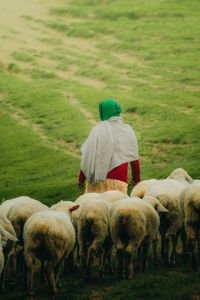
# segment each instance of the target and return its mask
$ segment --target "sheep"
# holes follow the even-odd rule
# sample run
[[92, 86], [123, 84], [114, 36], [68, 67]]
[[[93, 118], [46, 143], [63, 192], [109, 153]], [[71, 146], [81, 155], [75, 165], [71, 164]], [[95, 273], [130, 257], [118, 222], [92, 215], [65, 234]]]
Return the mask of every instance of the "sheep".
[[[76, 247], [77, 238], [77, 234], [75, 230], [75, 240], [76, 240], [73, 251], [72, 251], [68, 257], [65, 261], [64, 270], [66, 272], [70, 271], [72, 273], [74, 270], [74, 255]], [[75, 203], [71, 201], [64, 201], [62, 200], [55, 204], [50, 207], [51, 210], [62, 210], [67, 211], [73, 207], [74, 205], [75, 207]], [[43, 271], [42, 269], [41, 271], [42, 279], [43, 277]], [[41, 260], [42, 268], [43, 269], [43, 265], [44, 265], [42, 261]], [[78, 210], [73, 210], [73, 213], [77, 211]], [[72, 210], [71, 212], [71, 219], [72, 217]], [[74, 225], [73, 223], [73, 219], [72, 222], [73, 226]]]
[[[81, 206], [85, 200], [90, 199], [99, 199], [101, 195], [100, 193], [87, 193], [85, 194], [84, 194], [78, 197], [74, 202], [76, 204]], [[80, 208], [79, 210], [75, 210], [72, 214], [72, 221], [76, 231], [77, 233], [77, 225], [78, 217], [80, 212]]]
[[124, 276], [128, 279], [131, 279], [133, 275], [133, 256], [136, 251], [141, 247], [142, 251], [141, 255], [142, 261], [142, 270], [146, 272], [147, 266], [147, 257], [148, 249], [150, 244], [156, 237], [157, 232], [159, 227], [159, 218], [158, 214], [154, 208], [148, 203], [136, 197], [127, 199], [123, 199], [114, 203], [110, 210], [110, 225], [111, 235], [112, 241], [116, 249], [117, 254], [118, 272], [119, 276], [123, 278]]
[[12, 255], [11, 257], [13, 261], [12, 262], [13, 269], [16, 271], [12, 270], [13, 274], [13, 285], [16, 280], [16, 275], [22, 275], [24, 271], [24, 267], [23, 246], [23, 229], [25, 221], [34, 213], [43, 210], [50, 209], [39, 201], [26, 196], [19, 197], [7, 200], [1, 204], [0, 209], [0, 213], [5, 215], [11, 222], [15, 232], [18, 239], [16, 244], [15, 251], [12, 251]]
[[26, 266], [27, 268], [27, 278], [28, 294], [30, 299], [33, 299], [33, 289], [34, 261], [36, 257], [43, 261], [47, 261], [46, 268], [46, 273], [49, 285], [55, 295], [57, 292], [57, 287], [59, 284], [59, 280], [61, 269], [63, 262], [69, 255], [73, 249], [75, 241], [75, 231], [71, 221], [70, 211], [79, 207], [78, 205], [68, 208], [64, 212], [62, 204], [59, 210], [55, 208], [38, 212], [32, 215], [25, 223], [23, 236], [25, 245], [24, 249]]
[[22, 204], [32, 200], [32, 198], [26, 196], [22, 196], [20, 197], [19, 197], [7, 200], [1, 203], [0, 208], [0, 213], [2, 216], [6, 216], [6, 218], [9, 211], [12, 207], [13, 206], [17, 203], [21, 203]]
[[200, 183], [200, 179], [195, 179], [194, 181], [193, 179], [193, 183]]
[[12, 225], [8, 219], [4, 216], [0, 215], [0, 289], [3, 293], [5, 290], [5, 275], [9, 259], [10, 254], [17, 240], [15, 232]]
[[70, 201], [64, 201], [62, 200], [58, 202], [50, 207], [50, 210], [58, 210], [58, 211], [62, 210], [66, 211], [70, 209], [74, 206], [74, 202]]
[[105, 263], [107, 257], [110, 257], [111, 253], [111, 242], [109, 228], [109, 209], [112, 204], [99, 198], [91, 199], [85, 199], [81, 205], [78, 218], [77, 226], [79, 250], [79, 254], [82, 266], [85, 273], [85, 278], [89, 278], [91, 270], [91, 267], [95, 254], [99, 254], [102, 259], [99, 269], [99, 275], [100, 277], [104, 276]]
[[[159, 180], [148, 187], [146, 191], [145, 196], [153, 196], [157, 198], [164, 207], [168, 210], [168, 214], [161, 214], [160, 219], [160, 228], [159, 228], [161, 236], [161, 254], [163, 259], [165, 260], [166, 264], [171, 264], [169, 263], [175, 264], [176, 247], [178, 238], [181, 232], [183, 221], [179, 203], [180, 195], [182, 191], [188, 183], [187, 181], [180, 181], [173, 179], [167, 179]], [[170, 240], [172, 237], [172, 243], [173, 247], [170, 256]]]
[[[147, 202], [152, 205], [152, 206], [157, 212], [161, 220], [162, 219], [163, 219], [165, 214], [168, 213], [168, 210], [162, 205], [158, 199], [152, 196], [149, 196], [147, 195], [143, 197], [142, 200]], [[158, 259], [157, 254], [157, 237], [154, 241], [153, 239], [153, 245], [154, 260], [154, 264], [156, 268], [157, 266]], [[159, 228], [160, 230], [162, 229], [160, 228]]]
[[136, 197], [143, 198], [148, 187], [153, 183], [157, 182], [157, 179], [147, 179], [149, 180], [144, 180], [138, 183], [133, 188], [130, 194], [130, 197]]
[[[98, 199], [100, 198], [111, 203], [112, 203], [119, 200], [124, 198], [128, 198], [129, 196], [121, 191], [111, 190], [112, 191], [107, 191], [103, 193], [87, 193], [78, 197], [74, 202], [74, 203], [79, 204], [81, 205], [85, 200], [90, 199]], [[77, 224], [78, 216], [80, 212], [80, 210], [77, 210], [72, 213], [72, 215], [73, 223], [75, 227], [76, 230], [77, 228]], [[76, 231], [77, 233], [77, 230]]]
[[11, 222], [15, 230], [18, 240], [19, 238], [19, 244], [20, 242], [23, 246], [23, 228], [26, 221], [31, 215], [37, 212], [50, 209], [50, 208], [39, 201], [34, 199], [28, 198], [28, 202], [26, 197], [20, 197], [20, 200], [19, 198], [15, 198], [15, 203], [11, 206], [6, 215], [7, 217]]
[[186, 183], [186, 182], [190, 184], [193, 183], [193, 179], [192, 178], [185, 170], [181, 168], [178, 168], [176, 169], [166, 178], [175, 179], [182, 182]]
[[183, 215], [184, 221], [184, 225], [182, 237], [183, 247], [183, 251], [186, 252], [186, 250], [192, 252], [193, 269], [197, 271], [198, 267], [197, 254], [196, 254], [199, 236], [200, 224], [200, 182], [197, 181], [192, 184], [186, 187], [182, 192], [180, 198], [180, 207]]
[[127, 194], [120, 191], [112, 190], [108, 191], [107, 191], [101, 194], [100, 195], [100, 196], [102, 199], [111, 203], [113, 203], [117, 201], [125, 198], [129, 198], [129, 196]]
[[[130, 197], [136, 197], [143, 198], [145, 194], [148, 187], [152, 185], [152, 183], [155, 183], [160, 180], [154, 179], [148, 179], [140, 182], [133, 188], [130, 194]], [[191, 183], [193, 182], [193, 180], [185, 170], [181, 168], [178, 168], [176, 169], [166, 178], [175, 179], [179, 181]]]

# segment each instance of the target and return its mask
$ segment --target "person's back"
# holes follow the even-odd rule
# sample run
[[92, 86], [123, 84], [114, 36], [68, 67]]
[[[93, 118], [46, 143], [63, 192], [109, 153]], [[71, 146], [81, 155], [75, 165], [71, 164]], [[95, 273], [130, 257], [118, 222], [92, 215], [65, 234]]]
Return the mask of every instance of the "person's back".
[[128, 179], [128, 163], [131, 163], [132, 175], [132, 185], [134, 185], [140, 181], [140, 169], [138, 157], [138, 149], [137, 140], [134, 132], [128, 124], [124, 124], [122, 118], [120, 117], [121, 107], [118, 103], [112, 100], [105, 100], [99, 104], [99, 112], [101, 121], [99, 125], [95, 126], [90, 133], [88, 138], [81, 148], [82, 153], [81, 168], [79, 176], [79, 187], [82, 188], [86, 178], [87, 182], [85, 193], [92, 192], [103, 192], [109, 190], [118, 190], [127, 193]]

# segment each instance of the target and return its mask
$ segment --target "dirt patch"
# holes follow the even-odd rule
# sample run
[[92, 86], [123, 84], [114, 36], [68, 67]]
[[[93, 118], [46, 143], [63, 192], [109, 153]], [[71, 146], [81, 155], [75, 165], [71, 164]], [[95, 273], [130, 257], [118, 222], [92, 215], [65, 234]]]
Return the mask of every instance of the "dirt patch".
[[5, 96], [4, 94], [0, 94], [0, 101], [3, 101]]
[[160, 103], [158, 104], [162, 107], [168, 107], [169, 105], [164, 103]]
[[77, 147], [75, 142], [65, 142], [67, 141], [60, 139], [62, 140], [56, 140], [55, 144], [56, 143], [58, 145], [66, 146], [68, 148], [73, 151], [77, 151]]
[[195, 86], [187, 85], [183, 85], [183, 87], [185, 90], [194, 91], [200, 91], [200, 86]]
[[[48, 0], [44, 2], [37, 0], [18, 0], [18, 4], [17, 7], [14, 0], [8, 1], [0, 1], [0, 33], [1, 51], [0, 60], [4, 65], [8, 65], [14, 61], [13, 52], [19, 52], [30, 53], [31, 58], [33, 58], [33, 62], [25, 62], [17, 60], [17, 65], [22, 71], [16, 75], [25, 79], [30, 76], [23, 74], [23, 70], [36, 68], [33, 66], [38, 64], [38, 65], [48, 71], [53, 72], [59, 77], [77, 82], [83, 85], [87, 85], [99, 89], [105, 89], [105, 83], [97, 79], [81, 76], [77, 76], [74, 69], [70, 69], [64, 72], [56, 70], [54, 60], [48, 60], [48, 64], [46, 64], [45, 58], [39, 56], [43, 52], [50, 53], [55, 51], [55, 47], [59, 47], [59, 45], [44, 43], [44, 40], [52, 39], [59, 40], [62, 45], [62, 48], [70, 51], [75, 49], [79, 55], [79, 59], [81, 55], [85, 56], [94, 54], [98, 51], [95, 46], [95, 42], [88, 39], [80, 38], [66, 37], [65, 33], [44, 27], [42, 21], [47, 20], [55, 20], [55, 17], [49, 14], [49, 9], [54, 6], [63, 5], [63, 1], [57, 0], [56, 3], [52, 0]], [[73, 22], [71, 18], [69, 22]], [[76, 18], [75, 22], [79, 22]]]
[[88, 121], [89, 122], [93, 125], [97, 125], [97, 123], [95, 119], [94, 119], [92, 114], [84, 108], [82, 107], [80, 102], [76, 99], [75, 99], [71, 93], [66, 92], [62, 93], [67, 96], [69, 100], [72, 105], [76, 106], [85, 117]]
[[142, 156], [140, 154], [140, 158], [141, 162], [142, 160], [147, 162], [151, 162], [151, 159], [147, 158], [148, 157]]
[[192, 107], [176, 107], [177, 110], [185, 113], [188, 114], [192, 113], [194, 110], [194, 108]]
[[120, 84], [119, 89], [129, 91], [130, 91], [133, 89], [129, 86], [121, 85]]
[[113, 56], [117, 58], [116, 59], [120, 62], [122, 62], [130, 64], [135, 64], [141, 67], [142, 66], [144, 65], [143, 62], [139, 59], [135, 57], [131, 57], [125, 54], [122, 54], [112, 53]]

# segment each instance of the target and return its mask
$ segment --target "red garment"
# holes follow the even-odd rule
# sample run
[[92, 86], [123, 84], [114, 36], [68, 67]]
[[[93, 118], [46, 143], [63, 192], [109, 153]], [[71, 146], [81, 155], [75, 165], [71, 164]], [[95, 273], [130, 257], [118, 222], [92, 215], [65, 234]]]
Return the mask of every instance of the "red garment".
[[[108, 173], [106, 178], [120, 180], [127, 183], [128, 181], [128, 163], [125, 163], [113, 169]], [[130, 162], [131, 167], [131, 171], [132, 177], [133, 182], [138, 183], [140, 180], [140, 167], [139, 160], [134, 161]], [[86, 178], [82, 170], [81, 169], [79, 176], [79, 182], [83, 184], [84, 184]]]

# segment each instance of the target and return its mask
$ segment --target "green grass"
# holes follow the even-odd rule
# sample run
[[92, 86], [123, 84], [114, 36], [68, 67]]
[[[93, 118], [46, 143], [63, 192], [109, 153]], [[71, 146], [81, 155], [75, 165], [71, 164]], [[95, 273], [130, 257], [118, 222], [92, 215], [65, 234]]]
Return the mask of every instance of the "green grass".
[[[200, 290], [199, 286], [200, 280], [200, 272], [191, 271], [190, 262], [186, 263], [180, 255], [178, 257], [178, 262], [176, 266], [164, 266], [160, 261], [160, 265], [157, 270], [155, 270], [150, 260], [149, 265], [149, 269], [145, 274], [138, 271], [137, 268], [137, 260], [136, 256], [134, 262], [136, 266], [132, 280], [120, 280], [116, 274], [111, 276], [106, 274], [105, 279], [98, 279], [98, 267], [97, 265], [92, 268], [92, 277], [86, 281], [83, 279], [83, 275], [81, 271], [70, 274], [66, 274], [62, 276], [62, 287], [55, 299], [70, 299], [77, 300], [79, 299], [84, 300], [97, 298], [103, 300], [109, 300], [114, 299], [121, 300], [125, 298], [128, 299], [158, 299], [171, 300], [173, 299], [182, 300], [194, 299], [199, 296]], [[39, 270], [37, 269], [34, 280], [35, 299], [50, 299], [51, 295], [51, 292], [46, 282], [41, 285], [39, 281]], [[26, 299], [26, 293], [23, 289], [22, 281], [18, 279], [16, 288], [14, 292], [8, 292], [12, 294], [12, 299]], [[11, 299], [9, 293], [1, 296], [2, 300]]]
[[[2, 48], [6, 42], [12, 43], [6, 60], [0, 52], [0, 154], [0, 180], [1, 184], [0, 201], [23, 195], [32, 197], [50, 205], [62, 199], [74, 201], [80, 194], [77, 186], [81, 155], [80, 148], [94, 125], [91, 121], [99, 122], [98, 103], [105, 99], [114, 99], [121, 104], [123, 120], [131, 125], [138, 139], [142, 180], [150, 178], [166, 178], [175, 168], [182, 167], [194, 178], [200, 178], [200, 145], [199, 140], [200, 116], [200, 78], [199, 74], [200, 66], [199, 56], [200, 46], [200, 37], [199, 0], [174, 0], [134, 0], [72, 0], [62, 5], [56, 1], [46, 8], [44, 18], [30, 10], [30, 15], [23, 11], [20, 21], [28, 31], [17, 25], [8, 27], [3, 24], [3, 32], [0, 38]], [[120, 281], [115, 277], [106, 277], [105, 282], [85, 283], [79, 273], [63, 279], [63, 288], [58, 299], [90, 299], [96, 290], [98, 299], [192, 299], [200, 294], [199, 285], [199, 272], [192, 272], [181, 257], [179, 263], [173, 267], [166, 267], [161, 264], [156, 272], [151, 266], [147, 275], [136, 272], [133, 281]], [[48, 288], [40, 286], [36, 295], [44, 299], [49, 299]], [[13, 299], [23, 299], [24, 295], [21, 291], [19, 280], [19, 288]], [[1, 299], [10, 299], [8, 295]]]
[[12, 55], [15, 60], [28, 63], [29, 62], [33, 61], [33, 58], [25, 53], [21, 52], [13, 52], [13, 53]]

